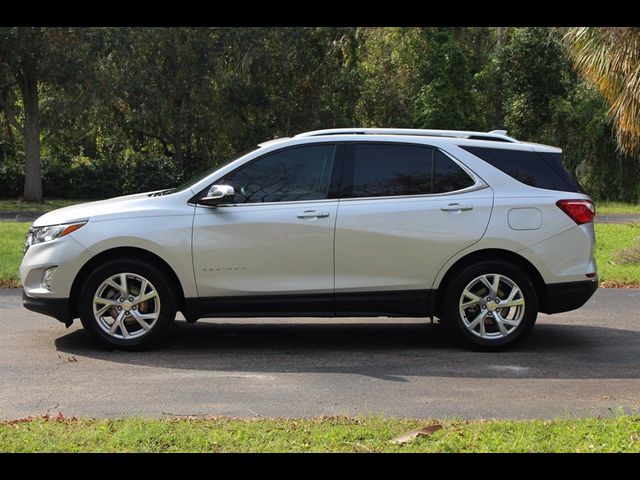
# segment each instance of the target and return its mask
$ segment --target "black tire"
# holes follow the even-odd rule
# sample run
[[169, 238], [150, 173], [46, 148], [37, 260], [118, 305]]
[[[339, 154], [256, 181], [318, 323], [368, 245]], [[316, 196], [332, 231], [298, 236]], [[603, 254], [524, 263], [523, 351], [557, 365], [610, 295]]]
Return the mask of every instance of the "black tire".
[[[484, 351], [495, 351], [504, 350], [513, 346], [521, 341], [528, 335], [535, 323], [538, 312], [538, 296], [532, 281], [526, 273], [517, 267], [507, 262], [501, 261], [483, 261], [463, 268], [457, 272], [444, 293], [442, 309], [444, 321], [448, 326], [453, 335], [454, 339], [465, 346]], [[481, 337], [469, 330], [465, 324], [460, 311], [460, 300], [464, 290], [473, 280], [483, 275], [496, 274], [505, 276], [516, 284], [520, 290], [524, 299], [524, 313], [518, 325], [505, 336], [490, 339]], [[497, 324], [489, 319], [489, 326], [497, 330]]]
[[[78, 310], [81, 322], [84, 327], [99, 344], [104, 347], [125, 350], [141, 350], [158, 342], [166, 336], [175, 321], [176, 309], [175, 287], [170, 283], [165, 272], [151, 263], [131, 258], [112, 260], [98, 267], [87, 277], [79, 294], [78, 301]], [[149, 281], [156, 290], [159, 301], [159, 315], [150, 330], [138, 337], [124, 339], [116, 338], [103, 330], [94, 316], [93, 307], [93, 299], [99, 287], [110, 277], [121, 273], [130, 273], [138, 275]]]

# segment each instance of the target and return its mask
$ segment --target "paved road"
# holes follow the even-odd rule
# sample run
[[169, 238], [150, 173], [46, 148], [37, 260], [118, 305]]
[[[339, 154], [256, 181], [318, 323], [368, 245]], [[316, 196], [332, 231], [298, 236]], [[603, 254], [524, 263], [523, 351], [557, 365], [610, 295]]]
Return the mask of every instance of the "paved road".
[[629, 223], [640, 223], [640, 215], [636, 214], [610, 214], [608, 215], [596, 215], [595, 223], [624, 224]]
[[524, 418], [610, 414], [618, 408], [638, 409], [640, 400], [640, 289], [600, 289], [583, 310], [554, 316], [541, 316], [529, 340], [516, 351], [490, 354], [466, 351], [450, 346], [442, 326], [415, 318], [384, 323], [382, 319], [319, 319], [206, 320], [191, 326], [179, 320], [168, 343], [153, 352], [133, 353], [101, 350], [95, 347], [77, 324], [68, 329], [54, 320], [22, 309], [18, 290], [0, 290], [0, 417], [6, 419], [61, 411], [67, 416], [115, 417], [141, 414], [159, 417], [165, 415], [300, 416], [378, 414], [400, 417]]

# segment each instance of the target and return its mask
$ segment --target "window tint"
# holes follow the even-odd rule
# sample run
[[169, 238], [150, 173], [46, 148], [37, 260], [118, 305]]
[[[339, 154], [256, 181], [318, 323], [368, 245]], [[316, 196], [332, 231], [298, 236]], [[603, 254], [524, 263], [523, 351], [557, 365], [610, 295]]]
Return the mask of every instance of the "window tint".
[[530, 151], [517, 151], [513, 150], [463, 146], [462, 148], [492, 165], [517, 180], [527, 185], [540, 188], [561, 191], [582, 192], [581, 188], [561, 163], [561, 155], [552, 153], [542, 153]]
[[453, 161], [439, 150], [430, 147], [409, 145], [371, 144], [353, 144], [352, 163], [347, 165], [342, 196], [353, 197], [391, 196], [443, 193], [464, 189], [473, 185], [473, 179]]
[[220, 182], [235, 187], [235, 203], [277, 202], [326, 199], [328, 192], [335, 145], [331, 143], [280, 150], [238, 169], [228, 175]]
[[347, 192], [347, 196], [358, 197], [411, 195], [431, 193], [432, 165], [432, 148], [404, 145], [372, 144], [354, 144], [353, 149], [353, 176], [351, 192]]
[[452, 160], [439, 150], [435, 149], [435, 156], [433, 193], [443, 193], [455, 191], [470, 187], [474, 184], [473, 179]]

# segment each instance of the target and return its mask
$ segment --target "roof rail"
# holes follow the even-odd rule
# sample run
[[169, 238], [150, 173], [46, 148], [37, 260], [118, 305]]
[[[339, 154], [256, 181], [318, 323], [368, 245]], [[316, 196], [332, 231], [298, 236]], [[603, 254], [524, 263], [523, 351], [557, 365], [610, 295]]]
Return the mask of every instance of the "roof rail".
[[448, 137], [509, 142], [517, 143], [518, 141], [506, 135], [506, 130], [496, 130], [489, 132], [448, 130], [416, 129], [370, 128], [339, 128], [335, 129], [329, 129], [306, 132], [294, 136], [297, 137], [307, 137], [329, 135], [352, 134], [393, 135], [430, 136]]

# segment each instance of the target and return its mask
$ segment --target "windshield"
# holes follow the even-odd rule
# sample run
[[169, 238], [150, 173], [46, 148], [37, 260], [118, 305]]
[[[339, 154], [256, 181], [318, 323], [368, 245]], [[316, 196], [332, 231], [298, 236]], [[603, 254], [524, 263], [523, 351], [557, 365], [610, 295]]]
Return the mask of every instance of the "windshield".
[[175, 192], [184, 190], [190, 187], [205, 178], [219, 169], [248, 154], [260, 148], [259, 146], [254, 146], [244, 150], [232, 157], [219, 163], [213, 167], [197, 174], [191, 177], [176, 187], [161, 193]]

